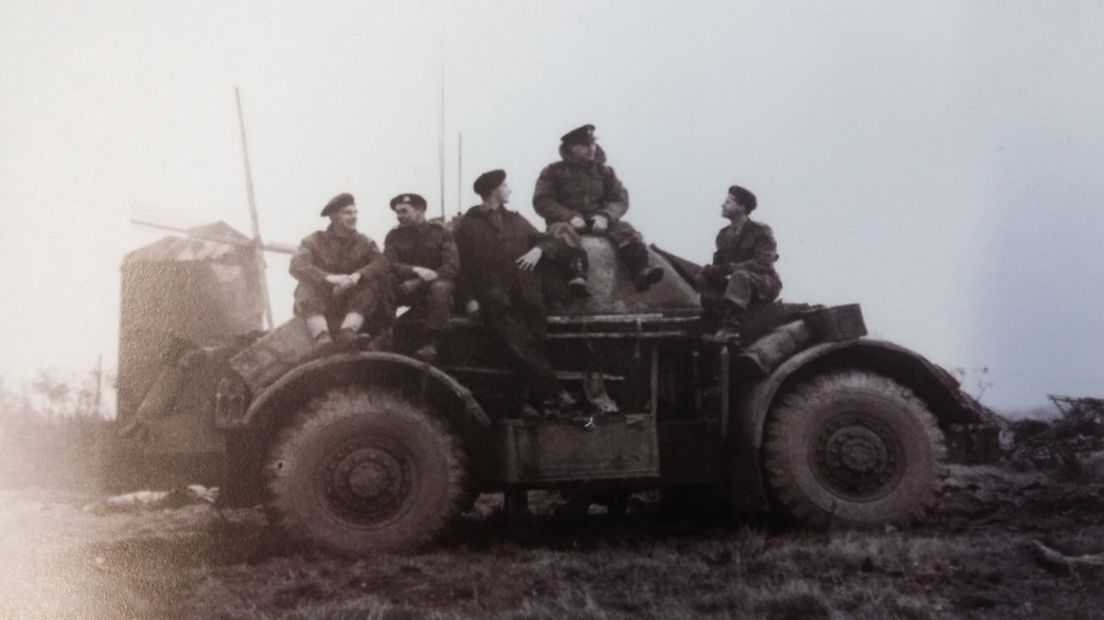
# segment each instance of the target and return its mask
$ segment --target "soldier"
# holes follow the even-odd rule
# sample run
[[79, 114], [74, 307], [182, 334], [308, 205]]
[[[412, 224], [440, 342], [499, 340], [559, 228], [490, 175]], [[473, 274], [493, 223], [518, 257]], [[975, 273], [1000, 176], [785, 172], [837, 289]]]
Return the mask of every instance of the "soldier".
[[459, 271], [458, 251], [451, 232], [442, 224], [426, 221], [425, 214], [427, 203], [419, 194], [401, 194], [390, 200], [390, 207], [395, 212], [399, 225], [386, 235], [384, 252], [390, 263], [392, 280], [396, 283], [396, 304], [401, 305], [424, 305], [426, 310], [426, 335], [423, 346], [414, 354], [428, 363], [437, 358], [437, 346], [441, 335], [448, 327], [455, 280]]
[[[336, 342], [342, 347], [352, 346], [368, 318], [377, 321], [385, 333], [390, 324], [391, 311], [388, 270], [388, 262], [374, 241], [357, 231], [357, 207], [351, 194], [341, 193], [328, 202], [321, 212], [321, 216], [331, 218], [327, 230], [314, 232], [303, 239], [290, 264], [290, 272], [299, 282], [294, 294], [294, 313], [305, 320], [317, 348]], [[331, 323], [340, 326], [336, 336], [331, 338]]]
[[522, 374], [528, 385], [530, 403], [522, 409], [531, 414], [533, 404], [545, 415], [554, 415], [576, 404], [574, 398], [559, 386], [543, 348], [546, 331], [546, 320], [541, 283], [535, 271], [538, 265], [559, 259], [567, 249], [563, 243], [538, 231], [521, 215], [505, 208], [511, 192], [503, 170], [495, 170], [479, 175], [472, 188], [483, 198], [482, 203], [469, 209], [456, 225], [456, 238], [461, 264], [458, 288], [468, 316], [482, 319], [484, 324], [500, 336], [520, 363]]
[[[648, 255], [641, 234], [627, 222], [621, 219], [629, 208], [628, 193], [611, 167], [605, 164], [605, 154], [597, 144], [593, 125], [588, 124], [571, 131], [561, 137], [560, 154], [563, 160], [546, 166], [541, 172], [536, 184], [533, 199], [534, 208], [545, 220], [550, 234], [565, 241], [571, 247], [581, 247], [580, 234], [587, 232], [608, 237], [615, 245], [620, 260], [628, 269], [638, 290], [645, 290], [663, 278], [663, 270], [656, 266], [649, 266]], [[574, 286], [578, 286], [577, 279], [582, 277], [585, 284], [586, 264], [576, 267]]]
[[776, 300], [783, 285], [773, 265], [777, 259], [776, 243], [769, 226], [749, 219], [749, 214], [757, 208], [757, 199], [753, 193], [742, 187], [733, 184], [729, 189], [721, 209], [722, 216], [730, 220], [730, 224], [719, 231], [716, 240], [716, 250], [712, 264], [704, 267], [702, 274], [705, 285], [702, 296], [703, 307], [720, 320], [721, 329], [716, 333], [719, 339], [739, 338], [739, 317], [753, 303], [766, 303]]

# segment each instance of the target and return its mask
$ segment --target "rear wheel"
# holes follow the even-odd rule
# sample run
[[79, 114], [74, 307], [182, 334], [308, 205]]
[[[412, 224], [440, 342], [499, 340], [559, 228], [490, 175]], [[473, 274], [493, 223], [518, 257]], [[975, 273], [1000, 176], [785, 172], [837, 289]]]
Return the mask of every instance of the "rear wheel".
[[336, 552], [351, 554], [413, 550], [433, 540], [459, 512], [465, 486], [465, 461], [459, 443], [446, 426], [423, 406], [388, 391], [374, 389], [344, 388], [331, 391], [312, 402], [280, 437], [267, 465], [273, 510], [282, 526]]
[[797, 387], [769, 417], [766, 430], [764, 463], [769, 484], [779, 506], [803, 524], [818, 527], [831, 525], [864, 526], [911, 523], [925, 518], [938, 500], [944, 476], [944, 439], [927, 407], [910, 390], [888, 378], [868, 371], [848, 370], [818, 376]]

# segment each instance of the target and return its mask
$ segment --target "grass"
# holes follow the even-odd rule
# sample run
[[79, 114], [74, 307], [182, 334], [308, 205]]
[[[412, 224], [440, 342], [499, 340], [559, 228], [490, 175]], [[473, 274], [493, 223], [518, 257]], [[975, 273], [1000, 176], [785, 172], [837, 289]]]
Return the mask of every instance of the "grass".
[[[472, 513], [442, 546], [417, 555], [340, 559], [290, 545], [249, 510], [221, 514], [202, 506], [127, 515], [95, 516], [71, 506], [54, 506], [49, 520], [33, 513], [7, 522], [16, 529], [32, 521], [41, 529], [35, 538], [10, 543], [34, 547], [31, 581], [4, 591], [24, 598], [14, 607], [0, 606], [0, 617], [386, 618], [592, 618], [596, 619], [647, 618], [873, 619], [1099, 617], [1101, 594], [1090, 584], [1056, 578], [1031, 565], [1022, 552], [1023, 537], [1001, 527], [950, 535], [935, 530], [825, 533], [778, 532], [752, 527], [729, 529], [663, 521], [646, 511], [620, 519], [596, 517], [570, 523], [539, 514], [527, 528], [506, 530], [493, 510]], [[1071, 552], [1100, 539], [1104, 527], [1082, 525], [1054, 534]], [[58, 586], [65, 592], [45, 603], [29, 586]], [[50, 530], [68, 528], [71, 538], [60, 542]]]
[[[255, 510], [218, 511], [208, 505], [118, 514], [98, 514], [80, 509], [90, 496], [20, 486], [0, 494], [0, 618], [382, 618], [523, 618], [527, 619], [714, 618], [784, 619], [1104, 618], [1104, 592], [1093, 575], [1054, 576], [1033, 563], [1024, 547], [1035, 538], [1066, 555], [1104, 553], [1104, 481], [1074, 484], [1051, 478], [1044, 472], [1021, 473], [995, 466], [954, 467], [941, 515], [927, 528], [898, 531], [808, 533], [749, 523], [735, 527], [665, 519], [650, 503], [621, 519], [597, 514], [581, 520], [556, 519], [550, 512], [556, 501], [548, 495], [534, 497], [535, 516], [523, 526], [505, 527], [499, 497], [485, 495], [440, 544], [418, 555], [381, 555], [354, 560], [331, 557], [287, 540]], [[78, 464], [86, 456], [85, 442], [76, 441], [72, 458]]]

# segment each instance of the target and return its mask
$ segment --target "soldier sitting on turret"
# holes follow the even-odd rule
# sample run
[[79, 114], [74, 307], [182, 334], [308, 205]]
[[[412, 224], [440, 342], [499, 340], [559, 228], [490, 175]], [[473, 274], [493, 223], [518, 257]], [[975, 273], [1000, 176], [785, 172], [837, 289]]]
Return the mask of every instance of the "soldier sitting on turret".
[[[320, 215], [331, 219], [327, 230], [314, 232], [303, 239], [290, 264], [290, 272], [299, 282], [294, 294], [294, 314], [305, 320], [316, 347], [323, 347], [335, 343], [342, 348], [353, 346], [367, 320], [376, 320], [385, 335], [392, 314], [389, 288], [388, 261], [373, 240], [357, 231], [357, 207], [352, 194], [342, 193], [329, 200]], [[330, 323], [340, 326], [335, 337], [331, 337]]]
[[[629, 271], [637, 290], [645, 290], [663, 278], [663, 269], [649, 265], [648, 254], [641, 235], [632, 225], [622, 219], [629, 207], [628, 193], [612, 168], [605, 163], [605, 154], [597, 144], [593, 125], [584, 125], [562, 136], [559, 150], [563, 160], [546, 166], [541, 172], [534, 191], [533, 204], [536, 212], [546, 220], [549, 233], [574, 248], [581, 248], [580, 235], [585, 232], [608, 237], [616, 248], [619, 259]], [[586, 290], [586, 263], [577, 263], [571, 284], [572, 290]]]
[[437, 345], [441, 335], [448, 327], [455, 280], [459, 270], [458, 250], [450, 231], [442, 224], [426, 221], [425, 214], [427, 205], [425, 199], [417, 194], [400, 194], [389, 202], [400, 224], [386, 235], [384, 252], [390, 263], [392, 279], [396, 284], [397, 305], [424, 306], [426, 311], [426, 336], [422, 347], [414, 354], [428, 363], [437, 358]]
[[704, 309], [719, 320], [720, 328], [714, 337], [720, 340], [739, 339], [740, 318], [752, 303], [769, 303], [777, 298], [783, 286], [773, 265], [778, 258], [776, 242], [769, 226], [750, 220], [749, 214], [757, 208], [757, 199], [753, 193], [742, 187], [733, 185], [729, 189], [721, 209], [721, 215], [730, 220], [730, 224], [718, 232], [712, 265], [705, 266], [702, 272], [704, 283], [701, 298]]

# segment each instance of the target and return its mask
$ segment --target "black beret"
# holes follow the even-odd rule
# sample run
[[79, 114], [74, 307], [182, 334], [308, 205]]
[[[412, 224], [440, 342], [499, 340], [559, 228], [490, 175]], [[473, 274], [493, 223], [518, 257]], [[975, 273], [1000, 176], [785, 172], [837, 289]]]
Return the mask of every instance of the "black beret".
[[352, 194], [348, 193], [340, 193], [330, 200], [323, 208], [320, 215], [324, 217], [330, 215], [334, 212], [338, 211], [349, 205], [355, 204], [355, 200]]
[[390, 207], [393, 211], [398, 204], [407, 204], [423, 210], [427, 208], [427, 202], [423, 197], [417, 194], [407, 193], [409, 194], [400, 194], [391, 199], [390, 203]]
[[589, 144], [596, 141], [594, 134], [595, 127], [591, 124], [587, 124], [572, 130], [561, 137], [562, 143], [566, 145], [579, 144]]
[[757, 201], [756, 197], [753, 193], [746, 189], [737, 185], [731, 185], [727, 192], [740, 204], [743, 205], [748, 213], [754, 211], [757, 206]]
[[503, 184], [506, 177], [506, 172], [500, 169], [496, 169], [482, 174], [477, 178], [473, 184], [474, 191], [481, 196], [485, 196]]

